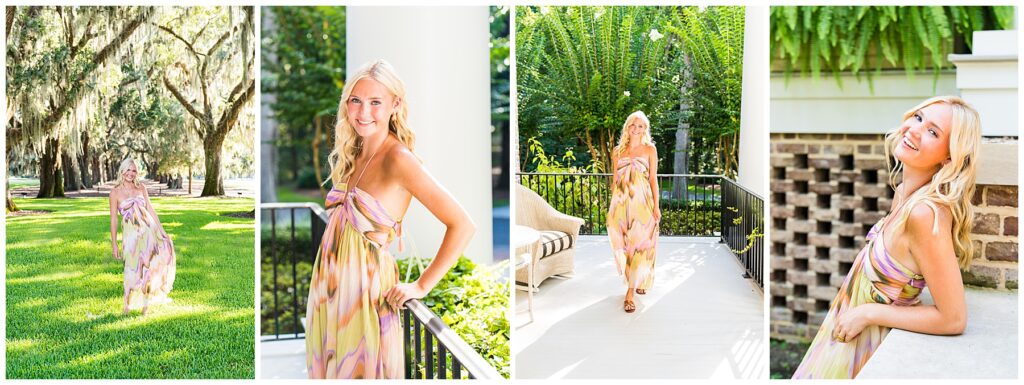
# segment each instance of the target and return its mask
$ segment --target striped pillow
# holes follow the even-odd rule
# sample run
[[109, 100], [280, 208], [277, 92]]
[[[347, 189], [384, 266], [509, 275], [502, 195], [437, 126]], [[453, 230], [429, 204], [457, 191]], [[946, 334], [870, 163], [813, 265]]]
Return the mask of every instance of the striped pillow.
[[548, 231], [541, 231], [541, 259], [572, 247], [573, 245], [573, 238], [564, 232], [547, 230]]

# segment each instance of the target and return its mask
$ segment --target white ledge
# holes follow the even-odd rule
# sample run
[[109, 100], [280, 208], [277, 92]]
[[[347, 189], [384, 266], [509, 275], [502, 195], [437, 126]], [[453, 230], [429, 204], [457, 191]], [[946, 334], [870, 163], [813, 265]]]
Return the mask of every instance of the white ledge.
[[[857, 379], [904, 378], [926, 379], [999, 378], [1004, 379], [1017, 377], [1018, 356], [1018, 304], [1016, 291], [999, 291], [969, 288], [966, 292], [968, 323], [965, 332], [958, 336], [939, 336], [916, 333], [896, 329], [892, 330], [859, 374]], [[927, 290], [922, 296], [922, 301], [929, 304], [933, 303]]]

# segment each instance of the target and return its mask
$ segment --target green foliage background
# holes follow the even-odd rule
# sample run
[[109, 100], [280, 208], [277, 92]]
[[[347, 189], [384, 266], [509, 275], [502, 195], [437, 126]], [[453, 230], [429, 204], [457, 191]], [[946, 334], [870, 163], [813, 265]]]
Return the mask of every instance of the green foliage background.
[[1012, 28], [1015, 7], [1009, 6], [772, 6], [770, 13], [772, 54], [781, 61], [787, 77], [795, 71], [817, 78], [822, 71], [831, 72], [839, 83], [839, 72], [849, 71], [855, 75], [863, 73], [870, 79], [873, 73], [878, 74], [884, 68], [903, 68], [909, 77], [918, 71], [929, 69], [937, 76], [942, 69], [951, 67], [946, 56], [951, 53], [969, 53], [972, 45], [973, 31]]
[[737, 156], [742, 76], [743, 7], [654, 7], [592, 6], [588, 7], [517, 7], [516, 47], [521, 171], [537, 171], [541, 161], [531, 149], [530, 139], [540, 143], [546, 153], [560, 159], [564, 153], [573, 160], [567, 165], [594, 172], [607, 171], [611, 150], [617, 143], [625, 117], [635, 110], [643, 110], [651, 120], [651, 132], [659, 152], [659, 170], [672, 170], [677, 130], [689, 124], [689, 172], [734, 175]]
[[270, 106], [280, 134], [276, 144], [278, 151], [278, 184], [315, 189], [321, 181], [316, 180], [313, 164], [312, 142], [316, 123], [321, 125], [321, 141], [318, 145], [322, 178], [330, 174], [327, 158], [339, 101], [346, 77], [346, 32], [346, 7], [317, 6], [313, 7], [264, 7], [263, 12], [274, 18], [275, 32], [263, 30], [261, 85], [263, 92], [273, 93], [277, 99]]

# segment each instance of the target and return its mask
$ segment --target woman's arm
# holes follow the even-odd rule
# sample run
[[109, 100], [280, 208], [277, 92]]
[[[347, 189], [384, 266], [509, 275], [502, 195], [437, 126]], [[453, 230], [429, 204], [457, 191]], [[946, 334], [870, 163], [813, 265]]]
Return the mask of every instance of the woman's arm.
[[952, 335], [961, 334], [965, 329], [967, 316], [962, 279], [952, 243], [952, 215], [947, 207], [938, 206], [938, 233], [932, 232], [936, 213], [926, 204], [921, 203], [912, 208], [903, 236], [907, 236], [911, 253], [927, 283], [935, 305], [917, 306], [895, 306], [871, 303], [859, 306], [844, 313], [837, 322], [836, 331], [837, 336], [845, 335], [847, 340], [854, 338], [866, 325], [878, 325], [922, 333], [942, 335]]
[[120, 260], [121, 258], [119, 253], [119, 249], [117, 241], [117, 234], [119, 222], [119, 216], [118, 209], [119, 202], [115, 193], [112, 189], [109, 195], [110, 215], [110, 228], [112, 251], [112, 255], [114, 259]]
[[475, 231], [475, 225], [469, 215], [450, 193], [435, 180], [412, 153], [403, 149], [393, 155], [391, 164], [393, 177], [437, 218], [446, 226], [446, 231], [438, 251], [434, 258], [416, 281], [410, 284], [400, 284], [385, 293], [386, 300], [398, 309], [408, 300], [425, 296], [441, 279], [455, 263], [467, 245]]
[[661, 216], [660, 205], [660, 191], [657, 178], [658, 164], [658, 159], [656, 147], [651, 146], [648, 156], [649, 172], [649, 181], [653, 198], [653, 202], [655, 210], [654, 214], [656, 220], [660, 221]]

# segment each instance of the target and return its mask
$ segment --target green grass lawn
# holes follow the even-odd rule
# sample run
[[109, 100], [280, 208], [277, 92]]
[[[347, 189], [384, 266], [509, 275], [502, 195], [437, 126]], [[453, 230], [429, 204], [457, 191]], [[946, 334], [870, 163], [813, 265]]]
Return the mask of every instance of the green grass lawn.
[[277, 186], [277, 196], [278, 202], [286, 203], [303, 203], [308, 202], [317, 203], [323, 206], [324, 204], [324, 199], [318, 196], [314, 197], [298, 192], [295, 188], [288, 186]]
[[153, 306], [144, 317], [138, 311], [122, 316], [123, 263], [111, 258], [108, 201], [104, 198], [58, 199], [16, 199], [20, 209], [53, 211], [45, 214], [7, 218], [6, 313], [6, 371], [9, 378], [254, 378], [254, 220], [224, 215], [253, 209], [254, 199], [153, 198], [153, 204], [174, 243], [177, 255], [177, 273], [170, 304]]
[[39, 185], [39, 180], [32, 178], [23, 178], [13, 177], [9, 179], [9, 184], [11, 189], [22, 187], [35, 187]]

